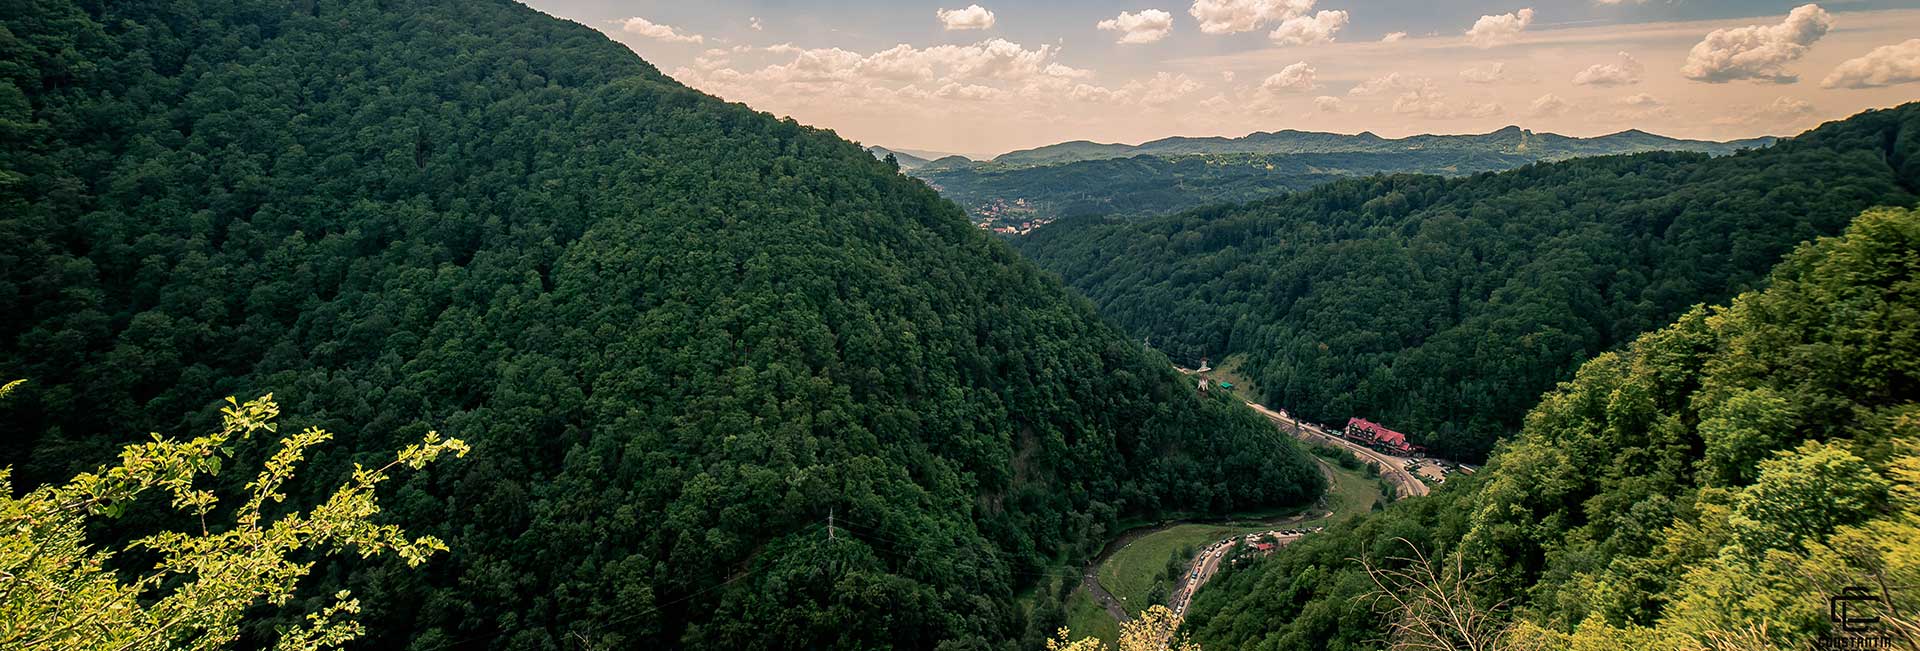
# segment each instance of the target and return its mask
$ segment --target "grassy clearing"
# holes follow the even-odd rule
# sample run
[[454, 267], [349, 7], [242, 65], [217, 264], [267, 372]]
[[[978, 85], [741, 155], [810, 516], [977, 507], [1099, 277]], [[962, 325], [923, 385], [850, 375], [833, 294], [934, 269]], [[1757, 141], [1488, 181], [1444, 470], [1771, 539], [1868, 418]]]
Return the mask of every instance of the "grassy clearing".
[[1223, 381], [1233, 384], [1233, 394], [1243, 399], [1257, 402], [1261, 400], [1257, 385], [1253, 382], [1250, 375], [1244, 372], [1243, 365], [1247, 356], [1243, 354], [1234, 354], [1223, 360], [1211, 371], [1205, 374], [1216, 382]]
[[[1116, 551], [1099, 567], [1099, 577], [1102, 585], [1117, 598], [1130, 613], [1139, 613], [1149, 606], [1149, 595], [1158, 581], [1169, 593], [1172, 587], [1162, 579], [1169, 555], [1190, 548], [1196, 551], [1220, 539], [1252, 532], [1271, 530], [1275, 525], [1258, 522], [1215, 524], [1181, 524], [1142, 536]], [[1382, 498], [1378, 479], [1367, 477], [1364, 471], [1350, 470], [1329, 462], [1333, 480], [1329, 488], [1328, 501], [1332, 515], [1280, 526], [1294, 528], [1324, 525], [1334, 520], [1369, 512]], [[1089, 597], [1082, 597], [1092, 609], [1099, 610]]]
[[1094, 637], [1111, 644], [1118, 638], [1118, 623], [1097, 603], [1085, 588], [1076, 588], [1065, 605], [1067, 624], [1073, 638]]

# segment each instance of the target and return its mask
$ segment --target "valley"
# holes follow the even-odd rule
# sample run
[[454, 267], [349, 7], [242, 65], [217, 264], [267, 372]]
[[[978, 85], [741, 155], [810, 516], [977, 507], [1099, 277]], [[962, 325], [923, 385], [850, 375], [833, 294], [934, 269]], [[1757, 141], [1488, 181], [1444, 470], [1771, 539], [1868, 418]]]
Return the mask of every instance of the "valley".
[[1789, 651], [1920, 648], [1920, 235], [1920, 8], [1891, 3], [1602, 2], [1567, 0], [1475, 9], [1413, 0], [1189, 0], [1157, 7], [1095, 3], [777, 2], [629, 3], [493, 0], [14, 0], [0, 14], [0, 569], [0, 650], [737, 651]]

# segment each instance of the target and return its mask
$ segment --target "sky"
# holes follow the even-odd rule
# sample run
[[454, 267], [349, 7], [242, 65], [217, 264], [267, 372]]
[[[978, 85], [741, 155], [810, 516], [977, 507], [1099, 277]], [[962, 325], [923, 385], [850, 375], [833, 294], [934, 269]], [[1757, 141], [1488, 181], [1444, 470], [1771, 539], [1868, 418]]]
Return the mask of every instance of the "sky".
[[1920, 0], [1843, 0], [1814, 3], [1747, 0], [1127, 0], [1122, 2], [965, 0], [530, 0], [533, 8], [598, 29], [686, 85], [873, 146], [987, 156], [1069, 140], [1135, 143], [1168, 136], [1239, 135], [1284, 129], [1405, 136], [1420, 133], [1483, 133], [1509, 125], [1582, 137], [1634, 128], [1677, 137], [1718, 140], [1797, 133], [1832, 119], [1920, 98]]

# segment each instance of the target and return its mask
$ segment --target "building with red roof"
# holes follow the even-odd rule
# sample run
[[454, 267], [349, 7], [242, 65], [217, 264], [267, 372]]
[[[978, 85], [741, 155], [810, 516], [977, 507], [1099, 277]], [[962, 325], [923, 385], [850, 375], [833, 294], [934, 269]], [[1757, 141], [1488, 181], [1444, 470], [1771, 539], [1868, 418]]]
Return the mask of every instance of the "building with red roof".
[[1375, 447], [1401, 453], [1410, 453], [1423, 450], [1420, 446], [1412, 445], [1404, 434], [1390, 429], [1362, 418], [1355, 417], [1350, 419], [1345, 432], [1347, 438]]

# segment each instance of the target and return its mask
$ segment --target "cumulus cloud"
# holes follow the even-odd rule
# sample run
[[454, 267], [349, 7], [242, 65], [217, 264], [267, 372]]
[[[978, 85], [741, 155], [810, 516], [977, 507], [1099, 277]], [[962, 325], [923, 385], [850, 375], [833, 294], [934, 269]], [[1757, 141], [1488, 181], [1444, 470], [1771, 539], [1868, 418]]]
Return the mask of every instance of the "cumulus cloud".
[[1473, 44], [1482, 48], [1488, 48], [1512, 42], [1533, 22], [1534, 12], [1531, 8], [1524, 8], [1514, 13], [1495, 15], [1484, 15], [1478, 19], [1472, 27], [1466, 31], [1466, 35]]
[[1188, 13], [1196, 19], [1202, 32], [1209, 34], [1225, 34], [1249, 31], [1290, 19], [1303, 16], [1313, 9], [1316, 0], [1194, 0]]
[[995, 21], [995, 16], [993, 12], [973, 3], [966, 8], [951, 10], [942, 8], [936, 10], [936, 16], [946, 30], [977, 30], [993, 28]]
[[1572, 82], [1577, 85], [1589, 85], [1606, 87], [1638, 84], [1641, 80], [1641, 75], [1644, 71], [1644, 66], [1627, 52], [1618, 52], [1616, 63], [1595, 64], [1579, 72], [1573, 77]]
[[1099, 21], [1096, 25], [1097, 29], [1121, 32], [1121, 36], [1117, 42], [1123, 44], [1141, 44], [1157, 42], [1169, 34], [1173, 25], [1173, 19], [1170, 13], [1157, 9], [1148, 9], [1136, 13], [1122, 12], [1114, 18]]
[[1835, 25], [1831, 15], [1814, 3], [1793, 9], [1784, 21], [1776, 25], [1756, 25], [1715, 30], [1691, 49], [1681, 71], [1690, 80], [1717, 83], [1746, 79], [1779, 83], [1795, 83], [1799, 77], [1786, 71], [1784, 66], [1803, 57], [1812, 44], [1824, 36]]
[[750, 15], [749, 20], [749, 27], [754, 31], [763, 31], [763, 26], [760, 20], [756, 17]]
[[1488, 65], [1464, 69], [1460, 73], [1460, 77], [1469, 83], [1484, 84], [1493, 83], [1507, 79], [1505, 62], [1500, 62]]
[[1262, 82], [1260, 88], [1270, 93], [1281, 93], [1310, 91], [1318, 87], [1316, 80], [1316, 70], [1305, 62], [1298, 62], [1285, 67], [1279, 72], [1269, 76]]
[[1184, 74], [1171, 74], [1162, 71], [1151, 78], [1131, 81], [1112, 93], [1114, 100], [1156, 107], [1173, 102], [1201, 89], [1201, 85]]
[[1898, 44], [1879, 47], [1863, 56], [1843, 62], [1822, 81], [1821, 86], [1827, 88], [1866, 88], [1881, 87], [1920, 81], [1920, 39], [1911, 39]]
[[1350, 112], [1351, 110], [1342, 98], [1333, 96], [1317, 96], [1314, 101], [1317, 110], [1329, 113], [1337, 113]]
[[1571, 106], [1567, 101], [1552, 93], [1548, 93], [1531, 102], [1529, 111], [1530, 115], [1537, 117], [1551, 117], [1564, 114]]
[[1354, 86], [1349, 91], [1349, 95], [1360, 96], [1367, 96], [1380, 94], [1396, 89], [1413, 87], [1418, 85], [1418, 81], [1397, 72], [1393, 72], [1382, 76], [1372, 78]]
[[704, 37], [697, 34], [684, 33], [668, 25], [654, 23], [644, 18], [636, 16], [617, 21], [621, 26], [622, 31], [653, 39], [667, 42], [704, 44]]
[[1407, 32], [1401, 31], [1391, 32], [1384, 35], [1381, 40], [1383, 42], [1390, 43], [1400, 41], [1407, 37]]
[[1636, 108], [1652, 108], [1664, 105], [1664, 101], [1645, 93], [1640, 93], [1633, 95], [1621, 98], [1615, 102], [1621, 105]]
[[1269, 38], [1278, 45], [1306, 45], [1330, 42], [1334, 39], [1334, 34], [1349, 22], [1349, 14], [1345, 11], [1321, 11], [1312, 16], [1298, 16], [1284, 20], [1276, 29], [1269, 33]]

